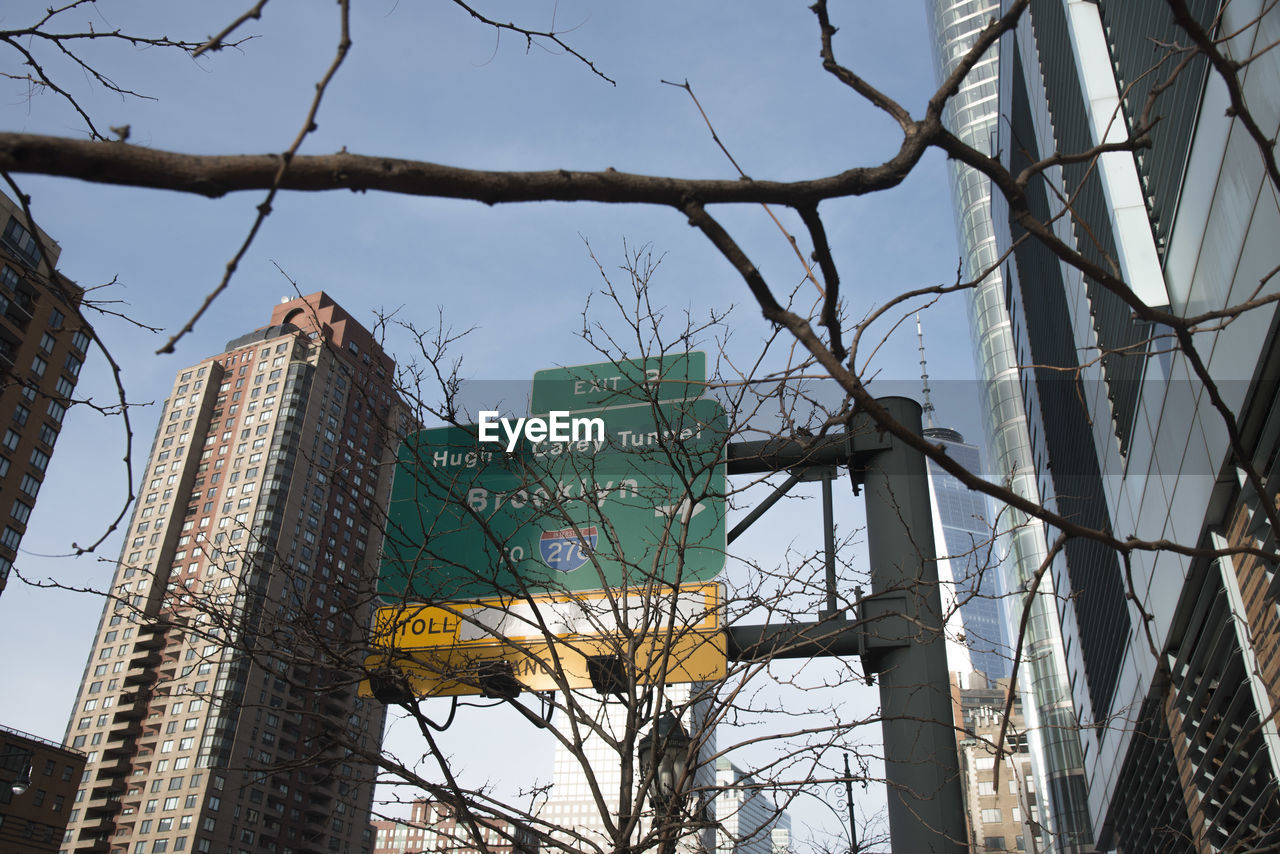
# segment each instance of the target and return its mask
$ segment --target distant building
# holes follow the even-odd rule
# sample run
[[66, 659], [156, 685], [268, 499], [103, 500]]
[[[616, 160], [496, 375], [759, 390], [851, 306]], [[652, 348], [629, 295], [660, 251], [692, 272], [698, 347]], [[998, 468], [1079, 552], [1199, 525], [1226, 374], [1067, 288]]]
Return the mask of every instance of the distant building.
[[[593, 782], [612, 818], [618, 819], [620, 789], [623, 783], [619, 753], [601, 735], [584, 724], [582, 743], [574, 750], [557, 741], [555, 749], [552, 784], [549, 799], [539, 808], [539, 819], [562, 830], [554, 832], [561, 844], [583, 848], [582, 839], [608, 845], [607, 826], [592, 790]], [[679, 854], [707, 851], [715, 847], [715, 839], [710, 814], [713, 807], [710, 797], [715, 785], [715, 768], [708, 760], [692, 770], [690, 802], [686, 809], [703, 817], [703, 827], [683, 836], [676, 847]], [[697, 699], [697, 693], [708, 689], [699, 683], [666, 685], [665, 696], [674, 705], [683, 728], [690, 737], [701, 740], [700, 752], [704, 757], [715, 753], [714, 730], [702, 726], [708, 702]], [[610, 697], [591, 698], [583, 693], [575, 698], [589, 721], [595, 721], [615, 739], [620, 739], [624, 731], [627, 714], [626, 706]], [[634, 796], [638, 781], [632, 780], [627, 782]], [[647, 798], [641, 809], [650, 810], [651, 806]]]
[[[935, 534], [941, 533], [940, 550], [949, 568], [970, 668], [1002, 679], [1009, 675], [1012, 655], [1005, 624], [1000, 578], [1002, 557], [997, 546], [1000, 532], [989, 499], [983, 494], [969, 489], [932, 460], [928, 460], [928, 476], [935, 515]], [[946, 448], [948, 455], [970, 471], [981, 472], [980, 453], [977, 446], [965, 442], [960, 432], [947, 428], [929, 426], [924, 429], [924, 436]]]
[[[989, 683], [982, 673], [953, 674], [953, 689], [960, 731], [958, 746], [969, 836], [969, 852], [1041, 850], [1034, 842], [1040, 838], [1040, 808], [1020, 700], [1015, 696], [1007, 728], [1004, 724], [1009, 685], [1007, 678]], [[1001, 755], [997, 757], [996, 746], [1001, 746]]]
[[537, 854], [539, 847], [537, 835], [510, 822], [478, 817], [468, 820], [459, 816], [456, 810], [442, 803], [419, 799], [412, 802], [410, 818], [406, 821], [380, 820], [372, 821], [375, 837], [373, 854], [435, 854], [439, 852], [487, 852], [491, 854]]
[[4, 589], [38, 495], [91, 340], [90, 330], [78, 314], [83, 290], [53, 271], [61, 248], [42, 231], [33, 230], [20, 206], [0, 193], [0, 343], [0, 494], [0, 593]]
[[61, 845], [72, 804], [84, 770], [85, 754], [48, 740], [0, 726], [0, 850], [6, 854], [53, 854]]
[[355, 676], [343, 659], [330, 653], [367, 633], [394, 451], [392, 440], [402, 407], [391, 384], [394, 365], [369, 332], [323, 292], [276, 304], [267, 325], [231, 340], [224, 351], [178, 371], [164, 403], [115, 572], [68, 727], [70, 744], [88, 752], [88, 770], [74, 807], [65, 851], [101, 854], [219, 854], [249, 852], [369, 854], [373, 768], [351, 751], [377, 751], [385, 713], [382, 704], [357, 697]]
[[717, 825], [716, 842], [716, 854], [775, 854], [780, 851], [786, 851], [789, 844], [790, 818], [777, 807], [751, 775], [745, 773], [725, 757], [719, 757], [716, 763], [716, 785], [715, 816]]
[[771, 831], [772, 847], [773, 854], [791, 854], [791, 838], [790, 815], [783, 813]]

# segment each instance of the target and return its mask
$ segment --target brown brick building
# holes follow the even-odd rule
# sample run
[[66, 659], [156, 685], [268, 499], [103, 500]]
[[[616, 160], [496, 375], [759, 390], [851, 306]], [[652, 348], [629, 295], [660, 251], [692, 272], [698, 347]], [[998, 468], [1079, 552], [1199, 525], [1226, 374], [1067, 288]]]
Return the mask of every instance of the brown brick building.
[[85, 754], [39, 737], [0, 726], [0, 850], [6, 854], [51, 854], [58, 850], [63, 838], [72, 803], [84, 769]]
[[[536, 836], [527, 830], [518, 828], [510, 822], [479, 818], [474, 819], [474, 824], [459, 820], [455, 811], [441, 803], [420, 799], [411, 804], [411, 818], [407, 821], [382, 820], [371, 822], [375, 832], [375, 846], [373, 854], [422, 854], [442, 852], [468, 852], [484, 850], [493, 854], [537, 854], [539, 847]], [[476, 833], [482, 834], [483, 846], [476, 839]]]
[[60, 251], [59, 245], [41, 231], [33, 231], [20, 206], [0, 193], [0, 415], [0, 593], [4, 588], [33, 509], [90, 343], [90, 331], [77, 310], [84, 291], [53, 271]]
[[71, 717], [66, 738], [88, 754], [85, 781], [77, 795], [64, 851], [109, 854], [370, 854], [373, 769], [351, 751], [377, 751], [384, 717], [382, 705], [356, 697], [357, 676], [343, 652], [357, 649], [366, 638], [394, 449], [388, 425], [398, 423], [403, 409], [392, 387], [393, 364], [365, 329], [323, 292], [277, 304], [266, 326], [230, 341], [223, 352], [177, 372], [138, 486], [138, 498]]

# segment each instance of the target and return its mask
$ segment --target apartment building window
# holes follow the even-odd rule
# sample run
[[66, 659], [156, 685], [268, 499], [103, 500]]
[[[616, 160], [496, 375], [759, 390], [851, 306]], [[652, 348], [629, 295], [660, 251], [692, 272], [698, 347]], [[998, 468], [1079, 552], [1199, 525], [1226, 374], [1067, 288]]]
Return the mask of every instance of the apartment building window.
[[18, 531], [11, 527], [6, 526], [2, 534], [0, 534], [0, 545], [2, 545], [16, 551], [21, 541], [22, 535]]
[[31, 266], [36, 266], [40, 260], [40, 252], [36, 241], [33, 235], [12, 216], [8, 222], [3, 235], [6, 242]]
[[29, 518], [33, 508], [26, 504], [19, 499], [14, 502], [11, 511], [11, 515], [14, 520], [25, 525]]
[[12, 451], [16, 451], [21, 439], [20, 434], [9, 428], [4, 435], [3, 446]]
[[33, 498], [37, 497], [42, 482], [29, 474], [24, 474], [19, 487], [22, 492]]
[[31, 367], [32, 372], [38, 376], [43, 377], [48, 367], [48, 362], [43, 358], [37, 355], [33, 359]]

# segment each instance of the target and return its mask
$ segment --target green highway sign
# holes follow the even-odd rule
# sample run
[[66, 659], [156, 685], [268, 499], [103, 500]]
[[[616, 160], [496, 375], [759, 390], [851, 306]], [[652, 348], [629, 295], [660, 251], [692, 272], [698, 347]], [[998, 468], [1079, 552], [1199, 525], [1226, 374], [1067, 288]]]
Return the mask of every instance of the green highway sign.
[[446, 427], [420, 431], [402, 443], [392, 489], [379, 590], [390, 601], [460, 601], [561, 591], [582, 591], [711, 580], [723, 569], [726, 549], [724, 448], [728, 438], [727, 416], [717, 400], [695, 399], [603, 409], [590, 413], [603, 421], [602, 433], [580, 433], [575, 441], [528, 441], [536, 433], [524, 432], [508, 454], [505, 432], [501, 442], [480, 442], [477, 428]]
[[688, 353], [536, 371], [534, 376], [530, 412], [540, 414], [558, 410], [571, 412], [701, 397], [706, 385], [706, 352], [697, 351]]

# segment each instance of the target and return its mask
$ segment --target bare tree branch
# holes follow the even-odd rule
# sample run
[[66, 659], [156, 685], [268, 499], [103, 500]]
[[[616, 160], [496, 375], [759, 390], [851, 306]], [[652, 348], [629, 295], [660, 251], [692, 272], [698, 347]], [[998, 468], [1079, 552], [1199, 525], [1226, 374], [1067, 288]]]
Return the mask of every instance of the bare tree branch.
[[266, 218], [271, 214], [273, 202], [303, 141], [317, 128], [316, 120], [323, 97], [350, 50], [351, 45], [349, 0], [339, 0], [340, 34], [334, 58], [318, 83], [303, 123], [288, 150], [280, 157], [266, 197], [257, 207], [257, 215], [248, 233], [233, 257], [227, 264], [220, 282], [206, 297], [194, 314], [156, 353], [173, 353], [176, 343], [189, 332], [221, 293], [226, 290], [242, 259], [248, 251]]

